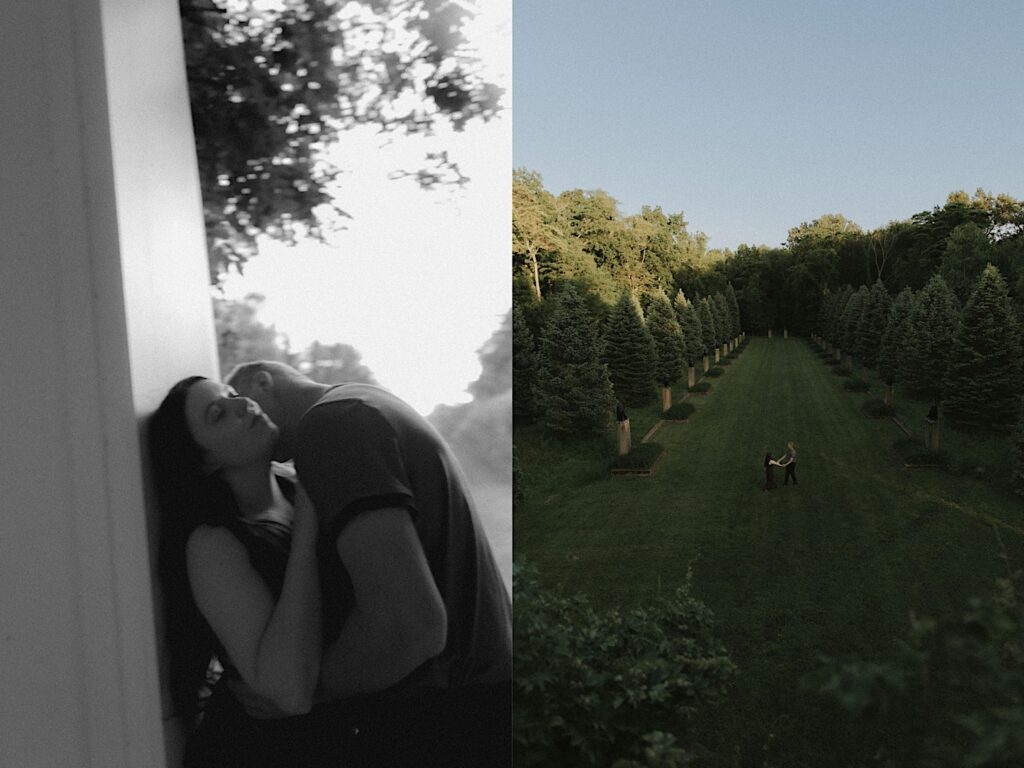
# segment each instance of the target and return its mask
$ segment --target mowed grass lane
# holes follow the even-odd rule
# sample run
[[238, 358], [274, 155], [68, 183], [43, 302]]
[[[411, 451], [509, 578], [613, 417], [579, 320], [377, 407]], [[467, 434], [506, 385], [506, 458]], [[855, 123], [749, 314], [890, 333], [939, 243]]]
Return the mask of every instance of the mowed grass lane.
[[[615, 450], [607, 441], [574, 447], [546, 440], [538, 429], [517, 430], [516, 443], [527, 491], [526, 510], [514, 520], [515, 558], [537, 566], [543, 581], [569, 593], [583, 592], [601, 606], [627, 606], [675, 588], [692, 569], [694, 594], [715, 612], [719, 636], [742, 671], [731, 710], [732, 727], [749, 730], [760, 719], [765, 730], [793, 698], [799, 677], [816, 666], [819, 656], [879, 655], [891, 649], [892, 638], [905, 634], [910, 610], [938, 616], [960, 612], [967, 596], [990, 591], [995, 578], [1006, 573], [1005, 550], [1013, 567], [1024, 567], [1024, 518], [1017, 503], [983, 483], [926, 470], [906, 471], [898, 464], [891, 444], [902, 435], [890, 421], [868, 420], [859, 410], [865, 396], [844, 392], [842, 382], [804, 340], [754, 338], [706, 396], [690, 398], [699, 410], [686, 424], [666, 424], [653, 438], [668, 450], [653, 478], [612, 478], [606, 470]], [[777, 490], [763, 492], [763, 456], [768, 449], [778, 458], [790, 438], [798, 442], [798, 487], [782, 487], [783, 469], [776, 468]]]

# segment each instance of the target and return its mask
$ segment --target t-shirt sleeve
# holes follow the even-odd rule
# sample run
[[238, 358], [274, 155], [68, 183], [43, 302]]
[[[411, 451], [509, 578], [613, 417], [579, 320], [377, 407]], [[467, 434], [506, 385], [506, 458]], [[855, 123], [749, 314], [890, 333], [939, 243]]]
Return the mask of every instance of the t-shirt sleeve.
[[316, 406], [302, 418], [297, 431], [295, 457], [299, 478], [314, 504], [324, 533], [333, 539], [351, 519], [362, 512], [389, 507], [413, 508], [413, 495], [394, 428], [378, 410], [358, 400], [345, 400]]

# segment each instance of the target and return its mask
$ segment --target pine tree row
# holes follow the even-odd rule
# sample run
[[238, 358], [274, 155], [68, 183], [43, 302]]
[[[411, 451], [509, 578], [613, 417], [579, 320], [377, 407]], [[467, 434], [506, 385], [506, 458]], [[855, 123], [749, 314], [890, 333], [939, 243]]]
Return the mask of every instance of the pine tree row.
[[1006, 432], [1018, 422], [1022, 380], [1019, 320], [1012, 306], [1007, 285], [998, 269], [990, 264], [979, 275], [963, 307], [940, 273], [936, 273], [917, 294], [905, 287], [893, 300], [880, 281], [870, 288], [862, 285], [855, 291], [849, 286], [823, 300], [816, 327], [820, 336], [854, 364], [876, 369], [891, 392], [897, 382], [913, 395], [941, 405], [944, 418], [954, 429], [966, 432]]
[[624, 291], [602, 322], [595, 315], [592, 296], [567, 282], [557, 293], [527, 307], [516, 304], [513, 309], [513, 417], [518, 422], [540, 420], [553, 433], [564, 438], [586, 438], [606, 433], [618, 405], [640, 408], [654, 403], [660, 389], [669, 387], [689, 376], [689, 371], [719, 349], [722, 354], [732, 349], [741, 334], [739, 306], [733, 288], [692, 302], [680, 291], [672, 302], [661, 290], [645, 294], [640, 301]]

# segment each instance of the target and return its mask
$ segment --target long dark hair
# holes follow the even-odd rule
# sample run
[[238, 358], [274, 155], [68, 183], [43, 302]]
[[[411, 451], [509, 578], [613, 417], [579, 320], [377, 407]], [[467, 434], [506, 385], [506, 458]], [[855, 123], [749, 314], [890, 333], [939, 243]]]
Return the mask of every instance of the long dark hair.
[[200, 704], [199, 694], [203, 687], [210, 661], [217, 648], [217, 639], [195, 604], [186, 569], [186, 544], [191, 533], [200, 525], [220, 525], [235, 529], [239, 510], [233, 493], [219, 473], [210, 473], [204, 466], [204, 452], [190, 432], [186, 419], [185, 404], [189, 388], [206, 377], [192, 376], [175, 383], [148, 422], [148, 446], [160, 516], [160, 530], [158, 571], [163, 593], [166, 633], [169, 654], [171, 694], [177, 711], [190, 716], [195, 714]]

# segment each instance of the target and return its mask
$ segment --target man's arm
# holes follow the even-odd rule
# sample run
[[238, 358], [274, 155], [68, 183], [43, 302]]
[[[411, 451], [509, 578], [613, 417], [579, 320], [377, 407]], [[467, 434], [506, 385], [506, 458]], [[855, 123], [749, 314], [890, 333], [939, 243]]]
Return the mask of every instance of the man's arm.
[[334, 699], [381, 690], [398, 682], [423, 663], [443, 651], [447, 638], [447, 618], [444, 604], [433, 578], [409, 512], [401, 508], [385, 508], [362, 513], [350, 521], [336, 538], [337, 553], [351, 577], [356, 605], [343, 625], [340, 636], [325, 652], [321, 666], [320, 685], [326, 697]]

